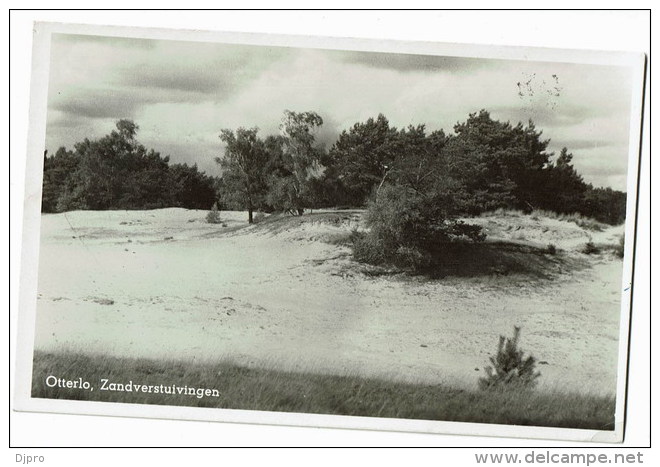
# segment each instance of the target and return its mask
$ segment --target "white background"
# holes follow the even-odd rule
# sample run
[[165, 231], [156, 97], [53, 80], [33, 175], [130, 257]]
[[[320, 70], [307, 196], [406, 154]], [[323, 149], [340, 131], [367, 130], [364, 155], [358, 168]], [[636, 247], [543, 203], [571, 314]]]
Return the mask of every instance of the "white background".
[[[9, 253], [9, 282], [10, 350], [15, 348], [15, 321], [18, 308], [18, 281], [20, 266], [20, 246], [31, 62], [31, 30], [33, 21], [44, 21], [190, 29], [393, 39], [426, 41], [632, 51], [650, 54], [649, 12], [578, 12], [564, 11], [518, 12], [514, 11], [366, 12], [228, 12], [144, 12], [16, 11], [11, 13], [10, 32], [2, 37], [11, 41], [1, 49], [11, 51], [9, 104], [11, 108], [3, 132], [9, 127], [9, 198], [4, 205], [10, 208], [8, 231], [11, 237]], [[10, 423], [10, 445], [15, 446], [382, 446], [459, 446], [528, 447], [519, 451], [523, 455], [536, 447], [572, 447], [593, 445], [561, 442], [305, 428], [62, 415], [8, 412]], [[185, 464], [207, 463], [214, 465], [246, 463], [250, 460], [272, 463], [333, 465], [339, 462], [400, 464], [421, 461], [454, 465], [475, 465], [473, 453], [487, 450], [466, 449], [410, 451], [305, 451], [127, 450], [56, 450], [23, 448], [3, 451], [0, 458], [15, 463], [16, 453], [45, 455], [47, 465], [109, 465], [166, 462]], [[649, 371], [650, 215], [649, 118], [644, 123], [646, 146], [643, 154], [634, 306], [632, 326], [628, 424], [624, 447], [646, 446], [650, 441], [649, 418]], [[10, 383], [0, 386], [0, 394], [8, 401], [13, 388]], [[644, 450], [644, 463], [660, 456]], [[576, 6], [576, 2], [553, 2], [553, 7]], [[136, 2], [118, 1], [111, 6], [138, 6]], [[335, 2], [332, 7], [353, 6], [356, 2]], [[616, 451], [597, 446], [596, 452], [612, 453]], [[3, 366], [3, 374], [13, 374], [13, 368]], [[77, 7], [89, 6], [81, 2], [68, 2]], [[637, 452], [637, 449], [625, 449], [621, 452]], [[511, 3], [510, 7], [529, 6]], [[13, 367], [13, 353], [9, 363]]]

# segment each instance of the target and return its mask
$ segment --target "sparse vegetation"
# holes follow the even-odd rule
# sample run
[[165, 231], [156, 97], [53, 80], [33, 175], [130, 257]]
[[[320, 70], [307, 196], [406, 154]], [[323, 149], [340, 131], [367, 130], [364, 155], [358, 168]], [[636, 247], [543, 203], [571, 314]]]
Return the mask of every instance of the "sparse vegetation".
[[[468, 390], [435, 384], [414, 384], [359, 377], [287, 372], [238, 366], [230, 363], [196, 363], [85, 355], [77, 353], [52, 353], [37, 351], [34, 357], [32, 397], [111, 402], [223, 408], [245, 410], [278, 411], [375, 417], [471, 422], [610, 430], [614, 429], [615, 397], [555, 391], [551, 392], [517, 390], [511, 386], [508, 391], [488, 391]], [[111, 392], [98, 390], [101, 378], [120, 383], [131, 381], [139, 384], [154, 385], [165, 384], [218, 389], [220, 398], [148, 394], [137, 392]], [[51, 389], [45, 385], [45, 378], [52, 373], [66, 379], [80, 378], [97, 387], [95, 391]]]
[[505, 336], [500, 336], [496, 355], [490, 357], [491, 366], [487, 366], [485, 369], [487, 376], [479, 379], [479, 385], [482, 390], [495, 390], [530, 389], [537, 385], [537, 380], [541, 375], [536, 369], [536, 359], [530, 355], [525, 357], [523, 351], [518, 347], [520, 335], [520, 327], [514, 327], [514, 334], [512, 338], [505, 338]]
[[210, 211], [207, 213], [206, 218], [206, 222], [212, 224], [218, 224], [222, 222], [221, 219], [217, 203], [218, 202], [214, 203]]
[[586, 230], [599, 232], [605, 230], [607, 225], [594, 219], [575, 212], [571, 213], [561, 213], [545, 210], [538, 210], [533, 212], [535, 215], [567, 222], [572, 222]]
[[599, 247], [597, 247], [592, 241], [588, 241], [584, 246], [581, 251], [583, 253], [589, 255], [597, 254], [601, 251]]
[[615, 253], [618, 258], [624, 258], [625, 248], [625, 235], [621, 235], [619, 238], [619, 242], [618, 243], [615, 247]]
[[549, 244], [548, 244], [546, 248], [546, 252], [549, 254], [554, 255], [557, 253], [557, 249], [555, 245], [551, 243]]
[[[441, 284], [427, 278], [401, 275], [401, 268], [363, 265], [349, 260], [350, 250], [319, 243], [331, 240], [342, 245], [368, 238], [360, 211], [316, 211], [299, 217], [276, 213], [247, 229], [244, 212], [222, 212], [222, 219], [231, 226], [224, 230], [203, 222], [205, 211], [190, 224], [191, 213], [177, 209], [149, 212], [73, 213], [68, 216], [74, 227], [86, 221], [89, 248], [132, 237], [131, 249], [138, 259], [145, 250], [159, 253], [167, 265], [175, 257], [180, 276], [200, 278], [202, 287], [215, 288], [217, 264], [240, 264], [239, 275], [247, 279], [239, 285], [231, 283], [204, 296], [184, 282], [181, 289], [158, 295], [153, 287], [146, 289], [157, 303], [151, 303], [106, 283], [93, 296], [119, 300], [105, 307], [79, 291], [69, 278], [44, 293], [39, 306], [62, 315], [62, 324], [54, 326], [38, 344], [45, 348], [71, 347], [100, 349], [104, 345], [125, 348], [131, 338], [105, 333], [108, 312], [117, 328], [148, 325], [156, 338], [137, 343], [140, 355], [148, 355], [156, 360], [114, 359], [100, 355], [67, 355], [38, 352], [35, 362], [35, 395], [42, 397], [87, 397], [99, 401], [183, 405], [355, 415], [581, 427], [607, 425], [611, 412], [609, 397], [543, 392], [545, 380], [534, 390], [479, 391], [474, 366], [484, 358], [479, 342], [463, 342], [465, 333], [499, 325], [527, 313], [536, 330], [549, 328], [559, 333], [531, 351], [543, 359], [550, 345], [557, 361], [570, 354], [570, 342], [559, 334], [568, 330], [562, 312], [572, 312], [576, 296], [591, 306], [579, 314], [575, 338], [607, 347], [602, 336], [588, 336], [589, 324], [607, 315], [616, 298], [608, 293], [606, 302], [566, 278], [595, 277], [589, 268], [572, 277], [576, 268], [612, 266], [579, 254], [547, 255], [545, 243], [534, 245], [493, 240], [486, 242], [450, 242], [429, 277], [453, 275]], [[82, 369], [81, 377], [131, 380], [141, 383], [167, 383], [219, 388], [223, 395], [219, 400], [97, 392], [81, 394], [40, 386], [44, 373], [56, 371], [64, 377]], [[230, 336], [238, 334], [285, 342], [265, 369], [239, 367], [221, 359], [234, 351]], [[588, 387], [581, 386], [582, 362], [566, 364], [566, 387], [576, 392], [612, 388], [609, 369], [600, 357], [588, 355], [583, 362], [590, 368]], [[353, 323], [354, 313], [351, 303], [359, 304], [363, 322], [345, 329], [359, 343], [346, 356], [317, 367], [315, 355], [329, 352], [336, 341], [333, 327], [328, 331], [328, 312], [337, 323]], [[456, 389], [450, 384], [405, 384], [387, 380], [387, 368], [400, 358], [418, 367], [393, 366], [403, 378], [436, 377], [443, 381], [467, 381], [471, 389]], [[194, 337], [204, 359], [216, 355], [218, 360], [198, 365], [170, 360], [184, 354], [191, 344], [178, 341], [168, 350], [157, 344], [171, 342], [183, 333]], [[270, 293], [297, 282], [313, 300], [303, 309], [284, 295]], [[49, 238], [59, 238], [71, 228], [63, 214], [45, 217], [44, 226], [55, 225], [57, 229], [45, 230]], [[301, 358], [297, 352], [303, 342], [296, 330], [303, 319], [317, 347]], [[369, 357], [374, 366], [365, 366], [363, 377], [335, 376]], [[94, 332], [80, 336], [66, 332], [73, 320]], [[370, 325], [386, 316], [397, 327], [395, 332]], [[122, 273], [129, 262], [105, 266], [108, 274]], [[68, 265], [50, 266], [48, 278], [72, 269]], [[161, 240], [172, 237], [187, 250], [184, 259], [172, 244]], [[263, 364], [263, 350], [242, 350], [250, 357]], [[447, 320], [440, 331], [433, 320], [440, 310]], [[539, 306], [526, 312], [521, 304], [532, 300]], [[300, 358], [299, 373], [286, 372]], [[458, 355], [462, 352], [472, 360], [467, 367]], [[264, 289], [258, 298], [244, 291]], [[557, 369], [552, 358], [546, 376]], [[606, 290], [618, 287], [618, 281], [609, 282]], [[65, 289], [70, 303], [59, 299]], [[438, 347], [437, 335], [449, 348]], [[493, 319], [474, 321], [485, 313]], [[369, 378], [364, 374], [383, 375], [383, 379]], [[102, 248], [103, 254], [113, 255], [112, 249]], [[402, 262], [409, 252], [398, 251]], [[531, 411], [515, 404], [534, 405]], [[274, 264], [279, 268], [276, 278], [272, 272]], [[493, 219], [500, 227], [507, 220]], [[129, 313], [142, 308], [149, 313]], [[213, 261], [199, 260], [213, 254]]]
[[544, 218], [554, 219], [567, 222], [571, 222], [586, 230], [599, 232], [604, 230], [609, 226], [592, 218], [587, 217], [577, 213], [559, 213], [547, 210], [535, 210], [528, 214], [522, 211], [502, 208], [481, 213], [479, 217], [496, 217], [500, 218], [511, 217], [522, 217], [528, 215], [533, 221], [539, 221]]

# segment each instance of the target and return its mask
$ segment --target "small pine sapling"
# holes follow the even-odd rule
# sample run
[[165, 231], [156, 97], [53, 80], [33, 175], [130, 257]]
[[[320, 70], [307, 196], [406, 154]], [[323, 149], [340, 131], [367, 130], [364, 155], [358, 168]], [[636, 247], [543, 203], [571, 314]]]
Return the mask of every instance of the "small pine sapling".
[[206, 218], [207, 223], [216, 224], [221, 223], [220, 215], [218, 207], [216, 203], [218, 202], [214, 203], [211, 210], [207, 213]]
[[479, 387], [483, 390], [501, 389], [510, 388], [533, 388], [537, 383], [537, 379], [542, 375], [536, 371], [536, 359], [531, 355], [524, 357], [523, 351], [518, 348], [518, 344], [520, 335], [520, 327], [514, 326], [514, 333], [513, 338], [507, 338], [500, 336], [497, 352], [495, 356], [490, 357], [490, 361], [492, 365], [485, 368], [487, 376], [479, 379]]

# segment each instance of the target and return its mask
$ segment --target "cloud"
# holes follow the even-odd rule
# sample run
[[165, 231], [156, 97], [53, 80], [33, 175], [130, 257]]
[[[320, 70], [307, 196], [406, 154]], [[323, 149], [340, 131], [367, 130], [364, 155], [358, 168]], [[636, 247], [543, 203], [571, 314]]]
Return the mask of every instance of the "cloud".
[[461, 72], [467, 72], [476, 70], [484, 65], [484, 61], [479, 59], [456, 57], [447, 57], [427, 55], [403, 54], [368, 52], [350, 51], [333, 51], [328, 53], [328, 56], [341, 62], [366, 66], [379, 69], [394, 70], [406, 72], [411, 71], [436, 72], [442, 71]]
[[573, 151], [582, 150], [594, 150], [608, 148], [616, 148], [624, 151], [627, 150], [627, 147], [613, 142], [602, 141], [591, 139], [581, 139], [579, 138], [575, 139], [565, 138], [561, 140], [561, 144], [569, 149], [569, 152]]
[[530, 119], [536, 127], [544, 128], [551, 127], [568, 127], [579, 124], [598, 114], [598, 110], [584, 106], [567, 104], [563, 106], [563, 112], [559, 112], [549, 104], [543, 104], [531, 106], [523, 103], [522, 105], [497, 107], [492, 108], [492, 114], [500, 119], [509, 121], [513, 124], [520, 122], [527, 124]]
[[256, 47], [208, 43], [197, 43], [83, 36], [55, 35], [52, 43], [49, 94], [49, 108], [91, 118], [122, 117], [135, 115], [145, 105], [162, 102], [187, 102], [220, 101], [226, 99], [260, 75], [264, 68], [290, 53], [288, 48]]
[[94, 119], [101, 118], [133, 118], [137, 108], [141, 106], [145, 102], [142, 97], [138, 98], [134, 95], [121, 90], [100, 90], [88, 89], [72, 95], [66, 95], [61, 98], [55, 99], [50, 108], [75, 117], [82, 117]]
[[139, 63], [124, 67], [115, 81], [116, 84], [146, 88], [160, 88], [168, 90], [176, 90], [204, 94], [215, 94], [216, 99], [224, 98], [259, 76], [262, 71], [271, 63], [280, 59], [290, 53], [287, 49], [270, 47], [260, 48], [241, 46], [230, 46], [219, 44], [201, 44], [195, 48], [195, 53], [191, 55], [190, 44], [178, 42], [166, 45], [162, 44]]
[[154, 67], [136, 66], [129, 70], [127, 70], [117, 82], [116, 84], [139, 87], [156, 88], [203, 93], [213, 92], [222, 89], [225, 84], [220, 77], [205, 73], [204, 65], [193, 67], [185, 68], [175, 65], [166, 69], [163, 67]]
[[[59, 37], [53, 40], [47, 137], [48, 147], [69, 146], [85, 137], [99, 137], [110, 132], [119, 118], [133, 118], [140, 126], [139, 141], [171, 157], [173, 162], [199, 163], [201, 169], [214, 173], [213, 158], [222, 154], [223, 146], [218, 137], [221, 128], [259, 127], [261, 136], [276, 133], [284, 110], [319, 112], [325, 123], [317, 138], [328, 148], [341, 131], [382, 112], [394, 127], [425, 123], [429, 132], [441, 128], [450, 134], [454, 125], [483, 108], [490, 111], [493, 118], [526, 123], [530, 118], [551, 142], [550, 150], [557, 152], [565, 145], [574, 153], [576, 167], [590, 180], [620, 185], [625, 178], [630, 106], [630, 75], [626, 69], [560, 63], [490, 60], [199, 43], [121, 39]], [[620, 175], [599, 171], [600, 166], [610, 167]]]

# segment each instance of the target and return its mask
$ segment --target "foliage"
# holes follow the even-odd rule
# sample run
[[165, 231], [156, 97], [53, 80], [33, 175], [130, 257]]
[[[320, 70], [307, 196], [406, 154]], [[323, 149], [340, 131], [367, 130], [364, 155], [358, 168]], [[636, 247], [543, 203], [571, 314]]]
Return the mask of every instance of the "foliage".
[[455, 134], [448, 137], [445, 146], [445, 154], [451, 176], [460, 182], [464, 189], [463, 204], [462, 209], [471, 214], [503, 207], [531, 210], [537, 203], [538, 195], [538, 180], [541, 172], [550, 159], [546, 149], [550, 140], [543, 140], [531, 120], [526, 127], [521, 122], [514, 126], [507, 122], [501, 122], [492, 119], [487, 111], [483, 110], [478, 113], [470, 114], [466, 122], [455, 124], [454, 129]]
[[164, 207], [168, 204], [162, 188], [167, 186], [167, 167], [169, 158], [161, 158], [159, 154], [152, 150], [148, 150], [135, 140], [138, 126], [128, 120], [120, 120], [116, 125], [117, 130], [98, 140], [92, 141], [87, 139], [75, 145], [75, 151], [79, 159], [78, 169], [72, 176], [74, 182], [72, 191], [65, 191], [58, 210], [82, 209], [127, 209]]
[[336, 170], [336, 175], [348, 194], [351, 205], [364, 205], [373, 189], [383, 181], [397, 156], [397, 145], [398, 133], [396, 129], [391, 127], [385, 115], [379, 114], [376, 119], [370, 118], [365, 123], [356, 123], [347, 131], [342, 131], [329, 153], [330, 163]]
[[209, 223], [214, 224], [218, 224], [222, 222], [221, 219], [217, 203], [218, 202], [214, 203], [210, 211], [207, 213], [206, 218], [206, 222]]
[[520, 333], [520, 327], [514, 327], [514, 333], [513, 338], [507, 338], [500, 336], [496, 355], [489, 358], [492, 365], [485, 368], [487, 376], [479, 379], [479, 387], [483, 390], [518, 388], [533, 388], [537, 383], [537, 379], [542, 375], [536, 371], [536, 360], [532, 355], [524, 357], [524, 352], [518, 348]]
[[550, 210], [558, 213], [569, 214], [579, 212], [583, 206], [583, 199], [588, 189], [582, 178], [577, 172], [571, 163], [573, 156], [564, 146], [555, 162], [549, 162], [545, 170], [545, 176], [541, 184], [538, 188], [540, 194], [537, 204], [541, 208]]
[[[136, 136], [140, 127], [130, 120], [118, 120], [115, 131], [97, 140], [86, 139], [76, 144], [72, 152], [60, 147], [54, 156], [45, 155], [42, 206], [44, 213], [79, 209], [139, 209], [175, 206], [204, 210], [218, 200], [222, 209], [246, 209], [250, 221], [255, 210], [288, 212], [298, 216], [308, 208], [365, 206], [387, 186], [401, 186], [421, 200], [433, 199], [450, 207], [451, 215], [476, 215], [492, 209], [544, 210], [573, 217], [575, 222], [587, 229], [600, 230], [600, 223], [619, 224], [626, 219], [626, 194], [609, 188], [596, 188], [586, 183], [573, 166], [574, 156], [564, 147], [557, 156], [547, 151], [549, 142], [530, 120], [526, 125], [497, 121], [485, 110], [470, 114], [466, 121], [457, 123], [449, 135], [440, 130], [427, 133], [425, 124], [396, 129], [382, 113], [342, 131], [328, 153], [318, 145], [317, 136], [324, 120], [314, 111], [296, 112], [285, 110], [277, 134], [259, 138], [256, 129], [221, 130], [220, 138], [226, 146], [224, 156], [217, 159], [223, 173], [220, 179], [209, 178], [194, 165], [178, 164], [169, 165], [169, 158], [138, 143]], [[427, 223], [441, 225], [435, 212]], [[417, 257], [412, 250], [403, 250], [406, 257]], [[446, 212], [441, 218], [451, 221]], [[401, 246], [426, 249], [405, 244]]]
[[455, 214], [452, 208], [452, 193], [439, 191], [424, 194], [404, 185], [385, 185], [372, 200], [369, 204], [365, 216], [366, 225], [370, 229], [368, 233], [354, 243], [354, 253], [356, 260], [376, 264], [389, 264], [416, 269], [424, 269], [432, 265], [434, 260], [438, 259], [450, 243], [460, 241], [481, 241], [484, 237], [480, 227], [466, 224], [454, 218]]
[[445, 182], [455, 182], [454, 196], [457, 208], [465, 214], [473, 215], [498, 208], [519, 209], [524, 211], [545, 210], [566, 214], [577, 213], [610, 224], [620, 224], [625, 218], [625, 194], [608, 188], [595, 188], [585, 182], [572, 165], [573, 156], [565, 147], [553, 161], [553, 154], [547, 151], [549, 142], [530, 120], [527, 125], [496, 121], [488, 112], [483, 110], [469, 115], [467, 121], [454, 125], [454, 133], [447, 135], [441, 130], [426, 134], [424, 125], [411, 126], [400, 130], [391, 126], [385, 115], [359, 123], [341, 133], [328, 155], [324, 183], [341, 187], [344, 196], [336, 199], [335, 205], [361, 206], [367, 202], [372, 192], [388, 182], [404, 183], [413, 188], [434, 179], [436, 173], [444, 173]]
[[75, 187], [71, 186], [72, 179], [71, 175], [78, 171], [79, 160], [73, 152], [60, 147], [54, 156], [48, 158], [46, 150], [44, 156], [42, 205], [42, 212], [52, 213], [58, 211], [58, 206], [65, 203], [60, 200], [65, 192], [70, 193], [74, 191]]
[[59, 212], [77, 209], [146, 209], [173, 206], [200, 208], [212, 204], [216, 197], [213, 179], [198, 171], [197, 167], [177, 164], [169, 167], [169, 157], [161, 157], [159, 153], [138, 143], [136, 137], [139, 127], [131, 120], [121, 120], [116, 123], [116, 130], [97, 140], [86, 139], [75, 144], [73, 152], [61, 147], [52, 158], [45, 156], [44, 165], [42, 212]]
[[169, 166], [169, 184], [172, 202], [171, 206], [184, 207], [190, 209], [206, 209], [211, 202], [216, 203], [217, 193], [216, 184], [216, 180], [199, 171], [196, 164], [191, 166], [185, 164], [173, 164]]
[[596, 223], [581, 224], [581, 219], [594, 219], [599, 222], [614, 225], [620, 224], [625, 221], [626, 207], [626, 194], [609, 188], [595, 188], [590, 184], [585, 183], [571, 163], [573, 156], [564, 146], [554, 164], [550, 162], [544, 170], [537, 189], [539, 196], [537, 207], [557, 213], [576, 216], [573, 221], [582, 227], [593, 230], [599, 230], [600, 226]]
[[548, 244], [545, 251], [549, 254], [554, 255], [557, 253], [557, 249], [555, 245], [551, 243], [549, 244]]
[[270, 182], [272, 187], [270, 201], [275, 205], [281, 204], [283, 209], [293, 214], [302, 215], [305, 208], [312, 206], [310, 202], [309, 185], [314, 176], [319, 174], [321, 170], [320, 165], [321, 152], [315, 145], [315, 133], [323, 123], [322, 119], [316, 112], [296, 112], [285, 110], [280, 127], [280, 141], [282, 145], [282, 152], [279, 160], [281, 174], [287, 174]]
[[356, 261], [369, 264], [378, 265], [384, 264], [393, 256], [391, 252], [388, 259], [386, 249], [381, 239], [375, 236], [363, 234], [352, 236], [353, 257]]
[[627, 197], [625, 193], [608, 188], [594, 188], [589, 184], [585, 194], [583, 204], [579, 212], [585, 216], [592, 217], [601, 222], [613, 225], [621, 224], [625, 221]]
[[223, 178], [225, 200], [231, 205], [248, 210], [248, 222], [253, 224], [253, 213], [263, 202], [267, 189], [265, 168], [269, 160], [269, 154], [263, 141], [257, 136], [258, 128], [247, 129], [239, 127], [235, 132], [227, 129], [221, 131], [220, 139], [226, 144], [224, 157], [215, 159], [223, 169]]

